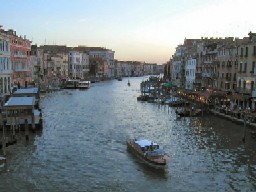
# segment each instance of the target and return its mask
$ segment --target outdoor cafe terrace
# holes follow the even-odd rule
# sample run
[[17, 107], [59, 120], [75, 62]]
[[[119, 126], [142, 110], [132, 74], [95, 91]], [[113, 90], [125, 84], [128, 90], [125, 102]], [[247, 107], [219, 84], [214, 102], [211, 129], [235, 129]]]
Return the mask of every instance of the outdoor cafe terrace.
[[226, 91], [215, 91], [211, 90], [201, 91], [190, 91], [185, 90], [181, 91], [177, 91], [177, 95], [182, 98], [198, 106], [203, 106], [209, 110], [218, 113], [225, 115], [231, 118], [244, 119], [245, 117], [251, 121], [249, 122], [256, 122], [256, 111], [254, 101], [253, 101], [251, 96], [250, 95], [234, 93], [233, 94], [225, 92]]

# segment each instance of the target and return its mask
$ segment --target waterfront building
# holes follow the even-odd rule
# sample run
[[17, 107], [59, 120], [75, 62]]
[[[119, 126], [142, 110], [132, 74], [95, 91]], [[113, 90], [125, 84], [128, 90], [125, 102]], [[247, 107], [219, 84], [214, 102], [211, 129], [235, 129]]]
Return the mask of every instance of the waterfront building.
[[10, 49], [10, 40], [8, 35], [2, 28], [2, 26], [0, 26], [0, 95], [2, 96], [7, 95], [11, 93], [12, 83], [12, 67], [10, 57], [11, 54]]
[[202, 87], [207, 88], [216, 88], [216, 65], [215, 65], [217, 57], [217, 49], [216, 51], [217, 45], [216, 40], [211, 38], [212, 39], [206, 39], [203, 43], [203, 50], [201, 53], [202, 74]]
[[162, 65], [156, 65], [157, 69], [157, 73], [160, 74], [164, 74], [165, 66], [165, 64], [160, 64]]
[[87, 77], [89, 73], [89, 56], [87, 53], [79, 51], [76, 51], [75, 49], [69, 52], [69, 60], [68, 58], [69, 64], [69, 77], [71, 77], [73, 79], [85, 79], [85, 77]]
[[144, 64], [146, 64], [138, 61], [132, 61], [131, 64], [132, 71], [131, 74], [132, 72], [131, 76], [135, 76], [137, 77], [145, 75], [148, 75], [144, 73]]
[[237, 48], [239, 40], [236, 38], [229, 37], [222, 40], [217, 46], [217, 59], [216, 63], [217, 69], [216, 73], [217, 77], [217, 89], [223, 91], [231, 92], [235, 92], [237, 89], [237, 83], [236, 83], [238, 68], [238, 59], [237, 54], [238, 56]]
[[31, 73], [30, 58], [31, 45], [31, 41], [29, 40], [24, 36], [24, 38], [21, 36], [16, 35], [16, 31], [15, 31], [11, 29], [7, 31], [8, 36], [9, 34], [10, 41], [10, 45], [11, 57], [10, 57], [12, 65], [12, 73], [13, 71], [12, 77], [13, 83], [20, 86], [25, 87], [28, 83], [32, 81]]
[[144, 63], [143, 67], [144, 75], [154, 75], [155, 73], [154, 65], [146, 63]]
[[184, 77], [185, 79], [183, 70], [185, 66], [184, 65], [184, 59], [185, 51], [186, 47], [182, 45], [178, 45], [174, 54], [172, 57], [172, 76], [171, 81], [173, 85], [178, 86], [178, 87], [183, 86], [184, 80], [183, 82]]
[[107, 78], [109, 78], [109, 71], [108, 73], [109, 69], [108, 68], [109, 66], [106, 60], [103, 59], [98, 57], [98, 58], [91, 57], [89, 58], [90, 66], [89, 75], [92, 77], [94, 77], [99, 80], [103, 80]]
[[115, 61], [114, 56], [115, 52], [109, 49], [102, 48], [98, 47], [88, 47], [89, 54], [90, 58], [100, 58], [106, 61], [108, 65], [108, 72], [107, 77], [110, 78], [114, 78], [115, 76]]
[[252, 98], [248, 100], [244, 103], [244, 107], [249, 107], [254, 110], [255, 109], [256, 95], [256, 89], [255, 85], [256, 79], [255, 67], [256, 59], [256, 34], [250, 32], [248, 35], [250, 36], [245, 38], [241, 42], [239, 47], [238, 48], [238, 59], [239, 57], [238, 64], [237, 85], [237, 91], [241, 94], [246, 95], [248, 95]]
[[188, 90], [194, 90], [195, 79], [196, 69], [196, 63], [197, 63], [195, 58], [190, 57], [186, 62], [186, 67], [185, 69], [186, 73], [185, 71], [186, 79], [185, 88]]
[[132, 67], [131, 63], [133, 62], [129, 61], [117, 61], [116, 59], [115, 64], [115, 76], [117, 76], [121, 74], [121, 76], [128, 77], [132, 76]]
[[43, 50], [38, 48], [37, 45], [32, 45], [31, 48], [30, 62], [31, 68], [32, 81], [36, 83], [37, 85], [42, 84], [40, 83], [44, 81], [44, 75], [43, 58]]
[[42, 83], [46, 85], [50, 85], [57, 84], [60, 80], [61, 79], [67, 79], [68, 77], [68, 54], [71, 48], [67, 47], [64, 45], [44, 45], [39, 47], [40, 51], [40, 53], [43, 53], [43, 63], [41, 66], [41, 70], [43, 74], [43, 79]]
[[119, 61], [115, 61], [115, 77], [118, 78], [116, 77], [121, 77], [125, 76], [124, 66], [124, 62]]
[[242, 92], [246, 94], [251, 94], [253, 90], [254, 92], [255, 87], [256, 77], [255, 71], [256, 53], [256, 35], [251, 35], [252, 37], [244, 39], [244, 40], [240, 45], [238, 49], [239, 58], [238, 62], [238, 75], [237, 82], [238, 80], [237, 87], [239, 92]]
[[[176, 51], [170, 61], [171, 74], [172, 84], [183, 87], [183, 80], [184, 76], [186, 80], [186, 89], [191, 89], [191, 85], [190, 80], [192, 82], [190, 75], [190, 68], [188, 68], [188, 63], [191, 62], [191, 58], [195, 59], [196, 64], [194, 86], [195, 91], [204, 89], [221, 91], [224, 93], [231, 95], [229, 98], [243, 109], [251, 108], [250, 109], [255, 111], [256, 95], [256, 86], [255, 88], [256, 76], [255, 66], [256, 60], [256, 33], [249, 32], [249, 37], [245, 37], [242, 39], [230, 37], [222, 38], [204, 38], [192, 40], [185, 39], [184, 44], [177, 46]], [[187, 63], [185, 71], [183, 65], [185, 61]], [[183, 70], [186, 73], [183, 75]]]

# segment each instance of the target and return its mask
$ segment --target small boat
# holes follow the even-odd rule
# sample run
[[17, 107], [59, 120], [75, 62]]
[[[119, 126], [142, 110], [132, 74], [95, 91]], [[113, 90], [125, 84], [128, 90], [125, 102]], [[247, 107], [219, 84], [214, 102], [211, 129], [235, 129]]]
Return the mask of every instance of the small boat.
[[79, 80], [69, 79], [71, 80], [67, 80], [64, 87], [67, 89], [76, 89], [78, 84]]
[[77, 87], [79, 89], [86, 89], [90, 88], [91, 84], [91, 82], [89, 81], [79, 81]]
[[159, 149], [159, 145], [156, 143], [149, 140], [144, 139], [142, 140], [136, 140], [132, 139], [132, 140], [127, 141], [127, 149], [129, 150], [135, 155], [141, 159], [146, 163], [152, 167], [157, 168], [165, 168], [165, 167], [168, 163], [170, 161], [170, 157], [165, 153], [163, 149]]
[[6, 166], [6, 158], [2, 156], [0, 156], [0, 168], [2, 168]]
[[200, 116], [201, 112], [201, 109], [196, 109], [192, 108], [192, 110], [191, 110], [187, 108], [186, 109], [176, 110], [176, 115], [180, 117], [193, 117]]
[[127, 82], [128, 86], [130, 86], [130, 83], [128, 79], [128, 84]]
[[180, 109], [182, 110], [177, 110], [175, 111], [177, 116], [182, 117], [189, 117], [190, 115], [190, 111], [186, 109]]

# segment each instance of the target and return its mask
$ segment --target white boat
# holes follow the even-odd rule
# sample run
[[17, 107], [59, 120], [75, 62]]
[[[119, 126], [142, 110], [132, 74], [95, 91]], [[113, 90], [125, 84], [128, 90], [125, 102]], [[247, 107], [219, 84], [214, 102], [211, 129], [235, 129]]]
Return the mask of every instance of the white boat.
[[6, 158], [2, 156], [0, 156], [0, 168], [2, 168], [6, 166]]
[[135, 155], [149, 165], [155, 168], [163, 168], [167, 165], [170, 160], [170, 159], [169, 155], [166, 154], [163, 149], [160, 149], [158, 144], [149, 140], [145, 139], [141, 140], [132, 140], [134, 139], [127, 141], [127, 148]]
[[80, 89], [86, 89], [90, 88], [91, 84], [91, 82], [89, 81], [79, 81], [77, 85], [77, 88]]
[[78, 85], [79, 80], [77, 80], [69, 79], [71, 80], [67, 80], [65, 84], [65, 88], [68, 89], [76, 89], [77, 87], [77, 83]]

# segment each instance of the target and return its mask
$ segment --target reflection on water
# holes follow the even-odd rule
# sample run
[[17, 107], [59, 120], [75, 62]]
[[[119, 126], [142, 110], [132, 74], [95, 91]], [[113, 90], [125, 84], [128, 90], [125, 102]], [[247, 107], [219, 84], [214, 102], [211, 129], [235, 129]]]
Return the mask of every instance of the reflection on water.
[[[171, 191], [255, 191], [256, 157], [255, 151], [256, 143], [247, 132], [246, 143], [242, 143], [243, 131], [243, 126], [209, 115], [202, 117], [184, 118], [176, 119], [175, 109], [161, 105], [137, 101], [139, 86], [142, 78], [130, 78], [131, 86], [127, 86], [127, 81], [124, 77], [123, 81], [108, 81], [95, 84], [88, 90], [83, 91], [75, 90], [64, 90], [46, 95], [42, 100], [44, 125], [42, 132], [31, 133], [29, 142], [25, 142], [25, 137], [21, 134], [17, 144], [7, 148], [8, 170], [0, 174], [0, 191]], [[171, 157], [171, 161], [167, 168], [163, 171], [153, 169], [144, 164], [126, 151], [126, 141], [131, 138], [146, 138], [156, 141]]]

